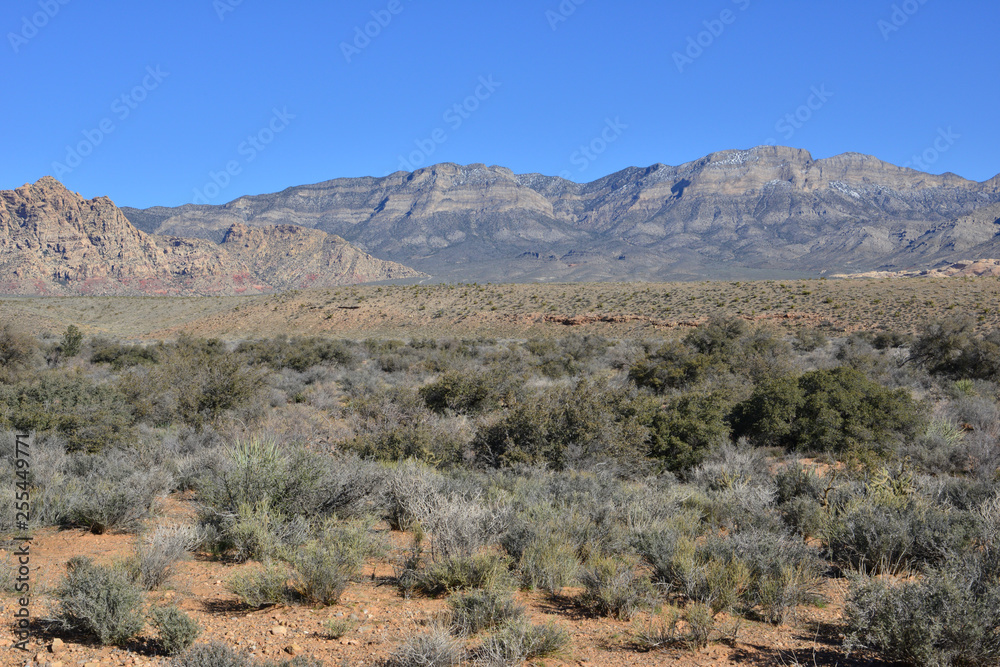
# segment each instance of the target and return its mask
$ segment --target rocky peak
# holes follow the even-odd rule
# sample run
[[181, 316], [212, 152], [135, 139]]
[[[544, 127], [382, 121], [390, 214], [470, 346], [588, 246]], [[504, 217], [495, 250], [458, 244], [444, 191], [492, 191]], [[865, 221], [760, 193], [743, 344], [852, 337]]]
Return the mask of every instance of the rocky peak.
[[275, 229], [256, 230], [245, 225], [234, 225], [227, 234], [232, 248], [242, 239], [244, 247], [237, 253], [228, 253], [225, 247], [205, 239], [152, 235], [135, 228], [107, 196], [86, 200], [50, 176], [12, 190], [0, 192], [0, 290], [9, 293], [36, 294], [230, 294], [263, 292], [287, 287], [279, 272], [270, 283], [259, 274], [270, 265], [260, 261], [269, 254], [294, 257], [314, 266], [313, 283], [338, 284], [337, 280], [356, 282], [422, 275], [396, 263], [384, 263], [355, 249], [342, 239], [319, 231], [289, 225]]

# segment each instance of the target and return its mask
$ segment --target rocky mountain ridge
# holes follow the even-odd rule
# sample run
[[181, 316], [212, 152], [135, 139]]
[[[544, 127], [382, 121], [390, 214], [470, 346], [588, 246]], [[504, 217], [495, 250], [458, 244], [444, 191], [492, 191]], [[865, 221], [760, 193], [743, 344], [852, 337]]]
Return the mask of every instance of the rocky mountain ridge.
[[86, 200], [49, 176], [11, 191], [0, 191], [0, 293], [30, 295], [124, 295], [128, 294], [173, 295], [254, 294], [299, 288], [416, 277], [424, 275], [393, 262], [384, 262], [358, 250], [340, 238], [317, 230], [274, 228], [249, 229], [241, 225], [231, 227], [222, 243], [200, 238], [148, 234], [136, 228], [107, 196]]
[[975, 217], [980, 210], [1000, 203], [1000, 176], [980, 184], [952, 174], [930, 175], [853, 152], [815, 161], [805, 150], [767, 145], [744, 151], [722, 151], [676, 167], [661, 164], [624, 170], [584, 185], [539, 174], [519, 175], [504, 167], [447, 163], [384, 177], [342, 178], [265, 195], [241, 197], [225, 205], [122, 210], [138, 228], [151, 232], [220, 240], [235, 222], [258, 228], [294, 224], [336, 234], [363, 249], [447, 280], [645, 280], [793, 276], [903, 268], [999, 254], [988, 249], [1000, 227]]

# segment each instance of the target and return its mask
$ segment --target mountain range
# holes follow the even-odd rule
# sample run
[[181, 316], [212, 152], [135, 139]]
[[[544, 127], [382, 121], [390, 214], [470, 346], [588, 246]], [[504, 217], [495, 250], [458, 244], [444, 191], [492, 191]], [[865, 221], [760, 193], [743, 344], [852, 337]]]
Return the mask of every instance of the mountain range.
[[400, 264], [375, 259], [336, 236], [290, 224], [257, 229], [238, 224], [231, 225], [218, 242], [199, 238], [148, 234], [135, 228], [107, 196], [86, 200], [49, 176], [33, 184], [0, 193], [0, 293], [30, 295], [130, 295], [134, 294], [169, 295], [250, 294], [424, 276]]
[[235, 222], [254, 227], [295, 224], [338, 235], [365, 251], [447, 280], [651, 280], [816, 276], [831, 272], [907, 269], [928, 264], [1000, 255], [996, 205], [1000, 204], [1000, 175], [981, 184], [952, 174], [932, 175], [852, 152], [816, 161], [806, 150], [764, 145], [753, 149], [721, 151], [679, 166], [657, 164], [644, 168], [630, 168], [584, 184], [538, 174], [518, 174], [499, 166], [442, 164], [381, 177], [345, 178], [289, 188], [277, 193], [242, 197], [223, 205], [189, 205], [173, 208], [122, 209], [137, 227], [147, 232], [219, 240]]
[[11, 294], [246, 294], [389, 280], [529, 281], [736, 279], [816, 276], [881, 271], [908, 275], [969, 259], [1000, 257], [1000, 176], [980, 183], [951, 174], [931, 175], [852, 152], [817, 161], [805, 150], [766, 145], [745, 151], [722, 151], [676, 167], [661, 164], [625, 170], [584, 184], [538, 174], [519, 175], [499, 166], [442, 164], [383, 177], [343, 178], [256, 196], [244, 196], [226, 204], [119, 209], [107, 196], [86, 200], [50, 177], [0, 194], [0, 292]]

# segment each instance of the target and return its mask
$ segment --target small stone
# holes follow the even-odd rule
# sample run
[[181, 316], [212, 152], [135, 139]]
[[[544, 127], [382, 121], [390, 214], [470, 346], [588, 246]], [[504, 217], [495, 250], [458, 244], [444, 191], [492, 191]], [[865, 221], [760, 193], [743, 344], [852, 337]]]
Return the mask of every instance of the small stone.
[[39, 653], [35, 655], [34, 660], [35, 663], [40, 665], [45, 663], [46, 661], [46, 657], [44, 653]]
[[101, 667], [101, 663], [99, 662], [86, 662], [83, 667]]
[[59, 653], [65, 649], [65, 644], [60, 638], [55, 638], [48, 648], [51, 653]]
[[284, 648], [285, 652], [293, 656], [300, 655], [303, 651], [301, 646], [296, 644], [292, 644]]
[[283, 635], [287, 634], [287, 627], [283, 626], [275, 626], [270, 629], [270, 634], [275, 635]]

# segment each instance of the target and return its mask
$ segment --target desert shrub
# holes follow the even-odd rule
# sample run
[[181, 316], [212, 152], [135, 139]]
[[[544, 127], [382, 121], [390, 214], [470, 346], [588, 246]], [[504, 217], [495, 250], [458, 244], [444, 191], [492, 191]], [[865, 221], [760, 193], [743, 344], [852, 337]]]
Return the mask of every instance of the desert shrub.
[[522, 379], [511, 375], [501, 368], [485, 371], [447, 371], [434, 381], [420, 388], [419, 394], [429, 409], [442, 413], [447, 410], [460, 414], [471, 414], [489, 411], [496, 408], [510, 400]]
[[154, 365], [160, 362], [162, 349], [158, 346], [147, 346], [139, 344], [125, 344], [117, 343], [103, 339], [95, 339], [91, 345], [92, 350], [90, 361], [95, 364], [105, 363], [110, 365], [115, 371], [139, 365]]
[[252, 368], [245, 365], [242, 357], [234, 355], [206, 355], [199, 357], [183, 357], [170, 363], [179, 363], [179, 367], [174, 370], [180, 380], [180, 373], [186, 372], [183, 380], [185, 390], [179, 393], [177, 400], [177, 409], [181, 419], [199, 428], [217, 419], [227, 412], [239, 409], [252, 408], [261, 397], [265, 386], [263, 375]]
[[270, 500], [266, 498], [253, 505], [241, 504], [233, 515], [209, 515], [202, 524], [215, 528], [215, 543], [208, 545], [211, 550], [239, 562], [251, 560], [264, 560], [282, 555], [289, 549], [299, 546], [306, 541], [308, 534], [308, 524], [300, 514], [291, 519], [271, 506]]
[[760, 448], [752, 447], [742, 440], [735, 444], [727, 442], [711, 451], [705, 458], [688, 476], [692, 483], [711, 491], [719, 491], [739, 486], [762, 485], [770, 484], [774, 478], [770, 470], [771, 462], [766, 451]]
[[570, 643], [570, 637], [568, 632], [552, 623], [541, 625], [531, 624], [524, 620], [517, 620], [503, 625], [486, 639], [476, 652], [479, 663], [491, 667], [505, 667], [557, 656], [564, 652]]
[[340, 524], [328, 520], [320, 529], [316, 539], [295, 550], [288, 559], [293, 568], [294, 586], [302, 598], [308, 601], [325, 605], [336, 604], [352, 579], [358, 575], [366, 559], [379, 551], [373, 539], [370, 523], [358, 521]]
[[560, 469], [572, 463], [615, 460], [641, 466], [647, 434], [643, 404], [629, 387], [604, 380], [593, 381], [584, 379], [569, 387], [525, 397], [493, 419], [485, 420], [470, 445], [480, 463], [492, 467], [506, 467], [520, 465], [542, 465]]
[[213, 641], [206, 644], [194, 644], [171, 661], [172, 667], [252, 667], [251, 660], [246, 656], [237, 652], [225, 644], [217, 641]]
[[276, 370], [289, 368], [299, 372], [303, 372], [314, 366], [322, 364], [334, 364], [342, 366], [353, 367], [358, 361], [356, 352], [351, 349], [351, 344], [346, 341], [337, 341], [316, 337], [291, 339], [281, 337], [272, 339], [242, 342], [236, 347], [235, 353], [246, 355], [250, 363], [267, 365]]
[[464, 636], [470, 636], [485, 630], [489, 630], [509, 622], [519, 620], [525, 616], [525, 608], [516, 602], [510, 592], [491, 590], [480, 590], [452, 595], [448, 600], [448, 607], [450, 614], [450, 627], [454, 633]]
[[524, 347], [531, 355], [531, 362], [544, 376], [555, 379], [579, 374], [587, 362], [604, 353], [610, 343], [602, 337], [595, 335], [571, 335], [559, 340], [546, 338], [529, 340], [524, 343]]
[[852, 582], [847, 604], [848, 637], [845, 643], [849, 649], [863, 648], [876, 652], [886, 659], [921, 666], [978, 666], [995, 665], [1000, 659], [1000, 588], [995, 567], [989, 567], [981, 559], [971, 558], [942, 569], [930, 569], [917, 579], [899, 582], [857, 576]]
[[641, 609], [649, 605], [652, 598], [652, 590], [648, 579], [639, 571], [638, 564], [629, 557], [595, 557], [582, 568], [579, 578], [585, 590], [581, 597], [581, 604], [596, 614], [602, 616], [612, 616], [619, 619], [629, 620]]
[[530, 589], [539, 588], [553, 595], [558, 595], [564, 587], [571, 585], [575, 580], [580, 567], [574, 546], [564, 535], [548, 532], [534, 536], [521, 553], [517, 563], [517, 569], [522, 581], [522, 585]]
[[427, 595], [436, 596], [458, 591], [476, 589], [499, 590], [512, 588], [514, 584], [509, 570], [510, 562], [507, 557], [491, 552], [466, 557], [454, 557], [429, 563], [422, 569], [414, 571], [411, 575], [413, 589]]
[[300, 655], [289, 659], [279, 660], [265, 660], [257, 663], [257, 667], [325, 667], [326, 663], [319, 659]]
[[825, 566], [815, 551], [801, 542], [782, 535], [756, 530], [739, 532], [723, 537], [717, 536], [698, 542], [676, 531], [667, 530], [644, 534], [638, 538], [637, 549], [653, 569], [653, 581], [664, 588], [666, 592], [708, 605], [714, 613], [736, 609], [743, 614], [754, 610], [764, 620], [774, 623], [784, 622], [794, 611], [795, 606], [813, 600]]
[[923, 364], [931, 373], [945, 375], [953, 378], [994, 379], [1000, 377], [1000, 331], [994, 331], [984, 336], [976, 335], [975, 324], [971, 317], [965, 316], [932, 323], [925, 327], [912, 346], [911, 351], [911, 358]]
[[252, 506], [265, 503], [279, 512], [297, 513], [306, 510], [301, 503], [315, 490], [324, 471], [323, 461], [303, 450], [295, 448], [284, 449], [275, 439], [265, 436], [253, 435], [245, 438], [238, 438], [225, 446], [224, 455], [212, 468], [198, 491], [199, 498], [205, 506], [219, 512], [233, 512], [242, 506]]
[[653, 416], [650, 425], [648, 452], [650, 456], [661, 461], [668, 470], [675, 471], [687, 470], [701, 462], [713, 448], [721, 445], [729, 440], [730, 430], [725, 418], [730, 408], [729, 402], [723, 394], [716, 392], [707, 394], [686, 394], [671, 401]]
[[739, 339], [748, 333], [750, 327], [744, 320], [736, 318], [713, 317], [706, 323], [701, 325], [684, 337], [684, 342], [703, 354], [715, 354], [725, 356], [731, 355], [735, 350]]
[[176, 655], [187, 649], [194, 643], [201, 631], [200, 626], [185, 613], [175, 606], [155, 608], [151, 613], [152, 622], [158, 632], [160, 644], [167, 655]]
[[636, 362], [630, 367], [628, 376], [637, 386], [647, 388], [656, 393], [664, 393], [671, 389], [678, 389], [693, 385], [704, 379], [711, 371], [720, 369], [719, 364], [713, 364], [709, 358], [697, 352], [690, 346], [677, 340], [665, 343], [655, 352]]
[[781, 445], [793, 449], [842, 453], [854, 450], [887, 453], [889, 444], [902, 437], [911, 437], [920, 431], [922, 423], [916, 404], [906, 390], [889, 390], [870, 380], [853, 368], [842, 366], [833, 369], [808, 372], [793, 381], [786, 378], [760, 384], [749, 398], [736, 406], [732, 414], [734, 436], [746, 436], [758, 442]]
[[72, 371], [58, 370], [42, 373], [5, 388], [0, 394], [0, 408], [3, 412], [3, 422], [21, 431], [54, 431], [64, 438], [69, 451], [99, 452], [105, 449], [129, 446], [134, 439], [134, 415], [124, 395], [109, 383], [98, 382], [77, 369]]
[[437, 416], [424, 419], [401, 422], [387, 429], [360, 434], [345, 445], [351, 450], [364, 458], [372, 458], [384, 461], [394, 461], [413, 459], [439, 466], [449, 466], [459, 462], [464, 447], [468, 442], [465, 432], [454, 428], [455, 422], [449, 422]]
[[505, 530], [510, 520], [511, 510], [506, 503], [499, 501], [488, 502], [478, 498], [478, 492], [472, 496], [459, 492], [445, 493], [435, 493], [428, 496], [415, 509], [416, 519], [430, 537], [430, 556], [433, 560], [471, 557], [485, 547], [495, 542]]
[[251, 608], [258, 608], [278, 604], [293, 599], [293, 591], [288, 585], [290, 576], [287, 567], [280, 563], [266, 563], [261, 566], [246, 570], [235, 575], [226, 582], [227, 589], [237, 597], [241, 603]]
[[77, 326], [72, 324], [67, 327], [61, 339], [60, 346], [61, 354], [66, 357], [70, 358], [75, 357], [80, 353], [83, 341], [83, 334]]
[[59, 617], [64, 627], [94, 636], [102, 644], [120, 644], [134, 637], [142, 630], [144, 623], [142, 612], [143, 592], [132, 580], [128, 572], [122, 567], [97, 565], [88, 558], [79, 556], [71, 559], [67, 566], [67, 575], [53, 593], [59, 604]]
[[[711, 607], [702, 603], [693, 603], [681, 610], [670, 608], [665, 610], [635, 627], [632, 632], [632, 636], [637, 646], [643, 650], [652, 650], [671, 647], [683, 647], [694, 650], [706, 647], [712, 637], [712, 633], [715, 627], [715, 619]], [[682, 620], [686, 627], [681, 626]]]
[[135, 581], [146, 591], [155, 590], [165, 583], [173, 574], [174, 566], [193, 549], [197, 541], [197, 536], [194, 529], [188, 526], [159, 526], [147, 535], [141, 537], [135, 546], [132, 556], [127, 562], [129, 568]]
[[437, 627], [428, 632], [412, 637], [404, 642], [394, 650], [386, 662], [386, 667], [457, 667], [465, 662], [466, 652], [461, 641], [455, 637], [445, 627]]
[[825, 530], [825, 537], [831, 557], [836, 563], [870, 573], [899, 572], [919, 565], [940, 563], [954, 553], [960, 553], [968, 547], [975, 529], [972, 515], [943, 506], [932, 505], [919, 498], [912, 498], [896, 503], [881, 502], [877, 499], [869, 497], [852, 503], [848, 506], [837, 510]]
[[444, 481], [444, 476], [425, 463], [411, 459], [390, 466], [382, 484], [383, 496], [381, 503], [384, 509], [383, 517], [387, 522], [392, 530], [410, 530], [419, 519], [418, 515], [423, 516], [426, 499], [437, 493]]
[[792, 341], [792, 345], [795, 350], [801, 352], [811, 352], [817, 349], [825, 347], [828, 343], [827, 337], [819, 330], [806, 327], [801, 327], [796, 330]]
[[331, 618], [324, 621], [323, 625], [326, 635], [332, 639], [339, 639], [351, 632], [357, 627], [357, 622], [345, 617]]
[[12, 564], [12, 556], [8, 553], [0, 560], [0, 591], [5, 593], [14, 592], [16, 567]]
[[156, 499], [165, 495], [172, 487], [170, 475], [160, 467], [142, 469], [141, 462], [134, 459], [127, 451], [114, 451], [99, 455], [77, 455], [68, 460], [66, 473], [69, 480], [63, 490], [67, 497], [59, 514], [51, 517], [59, 524], [86, 527], [96, 534], [108, 532], [131, 532], [137, 530], [145, 520], [153, 515]]
[[38, 341], [32, 336], [17, 329], [9, 323], [4, 323], [0, 330], [0, 373], [5, 381], [15, 377], [18, 373], [31, 365], [39, 348]]

